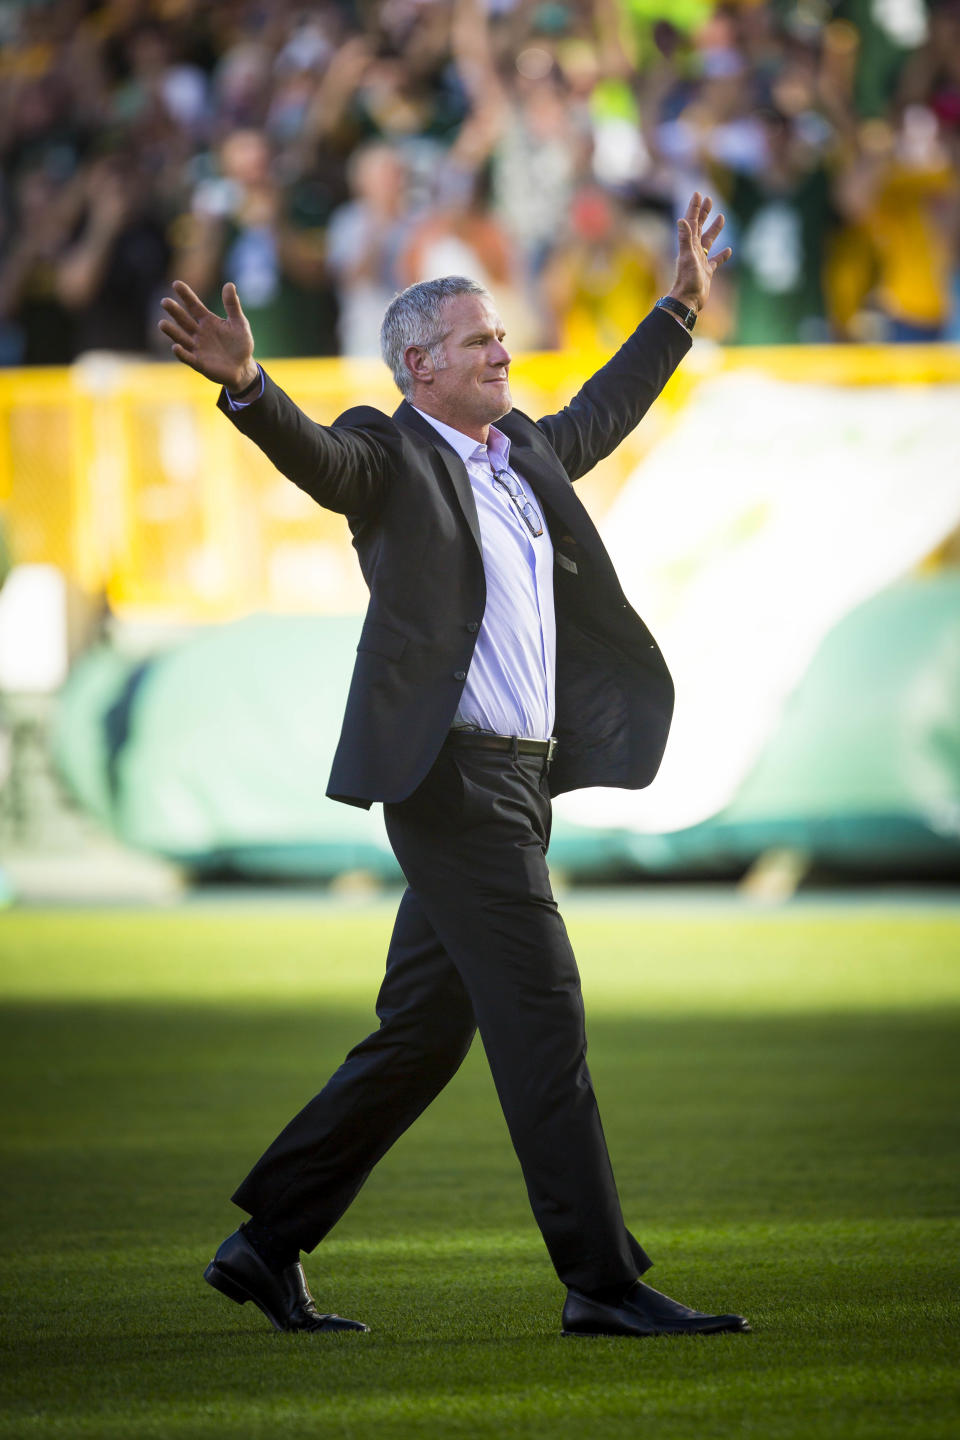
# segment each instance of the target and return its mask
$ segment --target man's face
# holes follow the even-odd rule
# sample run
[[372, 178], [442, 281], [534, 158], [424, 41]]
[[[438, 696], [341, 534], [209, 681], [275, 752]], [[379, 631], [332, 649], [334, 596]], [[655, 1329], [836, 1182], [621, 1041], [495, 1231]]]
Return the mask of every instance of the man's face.
[[503, 343], [504, 329], [491, 303], [479, 295], [463, 294], [449, 298], [444, 304], [442, 333], [444, 364], [439, 368], [427, 362], [427, 373], [421, 378], [418, 374], [413, 403], [436, 418], [469, 435], [485, 441], [487, 427], [512, 409], [508, 378], [511, 357]]

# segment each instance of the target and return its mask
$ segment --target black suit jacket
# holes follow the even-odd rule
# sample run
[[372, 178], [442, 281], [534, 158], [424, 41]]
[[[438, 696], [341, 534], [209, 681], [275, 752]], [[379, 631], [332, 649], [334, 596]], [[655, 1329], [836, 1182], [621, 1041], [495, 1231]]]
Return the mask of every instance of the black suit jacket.
[[[350, 408], [328, 428], [314, 423], [266, 376], [264, 396], [241, 411], [231, 411], [222, 394], [219, 405], [286, 475], [320, 504], [347, 516], [370, 597], [327, 793], [334, 799], [366, 807], [375, 801], [397, 802], [409, 796], [430, 771], [455, 715], [484, 613], [485, 581], [477, 510], [465, 465], [436, 431], [405, 401], [391, 417], [371, 407]], [[552, 794], [587, 786], [643, 787], [652, 780], [660, 764], [672, 715], [673, 688], [667, 667], [648, 629], [627, 603], [604, 545], [571, 485], [608, 454], [638, 423], [689, 348], [691, 339], [671, 317], [656, 309], [562, 411], [535, 421], [515, 409], [497, 424], [511, 441], [511, 464], [536, 495], [555, 546], [555, 597], [557, 628], [556, 752], [550, 780]]]

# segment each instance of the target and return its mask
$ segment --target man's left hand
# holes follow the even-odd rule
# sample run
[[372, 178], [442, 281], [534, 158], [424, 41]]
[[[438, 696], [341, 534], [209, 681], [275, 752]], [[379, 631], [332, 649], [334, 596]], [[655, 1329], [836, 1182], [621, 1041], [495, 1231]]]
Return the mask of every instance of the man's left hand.
[[694, 192], [684, 217], [678, 220], [678, 252], [675, 280], [669, 294], [691, 308], [700, 311], [707, 301], [713, 276], [718, 268], [730, 258], [732, 251], [729, 246], [712, 257], [709, 253], [725, 224], [724, 215], [718, 214], [707, 230], [703, 229], [712, 208], [712, 199]]

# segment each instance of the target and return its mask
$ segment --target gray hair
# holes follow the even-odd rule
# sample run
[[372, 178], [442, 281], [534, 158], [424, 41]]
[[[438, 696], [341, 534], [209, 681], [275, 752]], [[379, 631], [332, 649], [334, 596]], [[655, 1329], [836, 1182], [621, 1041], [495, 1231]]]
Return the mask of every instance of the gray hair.
[[425, 348], [438, 369], [444, 365], [443, 343], [446, 338], [442, 328], [445, 302], [450, 298], [463, 294], [480, 296], [492, 303], [492, 298], [484, 286], [464, 276], [447, 276], [413, 284], [395, 296], [388, 307], [383, 320], [380, 333], [381, 354], [402, 394], [409, 400], [413, 390], [413, 378], [404, 360], [404, 354], [409, 345]]

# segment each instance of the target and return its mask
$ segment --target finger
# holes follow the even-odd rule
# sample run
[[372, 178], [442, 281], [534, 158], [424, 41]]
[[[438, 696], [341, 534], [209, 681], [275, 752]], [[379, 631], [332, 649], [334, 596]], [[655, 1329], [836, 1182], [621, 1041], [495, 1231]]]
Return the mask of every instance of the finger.
[[177, 359], [195, 370], [199, 370], [199, 366], [192, 354], [178, 344], [172, 346], [172, 352]]
[[685, 215], [685, 219], [689, 225], [692, 233], [698, 215], [701, 202], [701, 197], [699, 192], [694, 192], [688, 205]]
[[195, 320], [199, 322], [202, 318], [210, 313], [189, 285], [179, 280], [172, 281], [172, 287], [190, 316]]
[[698, 219], [698, 224], [701, 229], [707, 218], [712, 208], [712, 200], [709, 196], [704, 196], [699, 208]]
[[727, 247], [716, 256], [710, 258], [711, 273], [715, 273], [718, 268], [729, 260], [733, 253], [731, 248]]
[[164, 297], [160, 302], [161, 307], [187, 334], [194, 334], [198, 325], [188, 314], [186, 310], [176, 301], [168, 297]]
[[242, 318], [243, 314], [236, 288], [233, 282], [227, 282], [222, 289], [221, 296], [227, 318], [232, 319]]
[[692, 247], [693, 239], [693, 230], [689, 219], [685, 217], [677, 220], [678, 237], [680, 247]]
[[164, 319], [159, 322], [158, 327], [168, 338], [182, 346], [189, 346], [192, 350], [194, 337], [192, 332], [186, 330], [174, 321], [170, 319]]
[[706, 232], [702, 235], [702, 245], [704, 250], [708, 251], [719, 235], [725, 224], [725, 218], [721, 212], [714, 220]]

